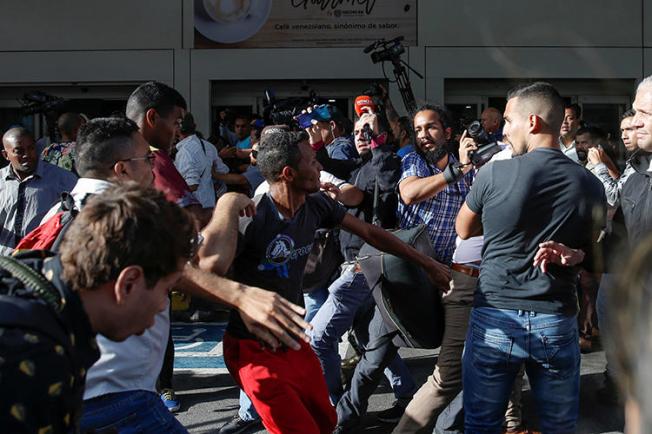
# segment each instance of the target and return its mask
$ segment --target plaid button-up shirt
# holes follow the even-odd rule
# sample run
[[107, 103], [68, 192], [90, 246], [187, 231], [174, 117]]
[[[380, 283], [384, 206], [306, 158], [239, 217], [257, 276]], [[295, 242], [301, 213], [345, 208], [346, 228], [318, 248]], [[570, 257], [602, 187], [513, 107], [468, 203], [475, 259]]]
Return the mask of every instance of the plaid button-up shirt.
[[[398, 213], [400, 227], [406, 229], [421, 224], [426, 225], [428, 233], [434, 248], [436, 259], [445, 264], [450, 264], [455, 248], [456, 233], [455, 228], [455, 219], [469, 191], [473, 180], [474, 169], [462, 177], [458, 182], [447, 185], [445, 189], [430, 199], [411, 205], [407, 205], [399, 200]], [[417, 152], [411, 152], [403, 158], [401, 165], [402, 173], [399, 183], [409, 177], [415, 176], [421, 178], [429, 177], [444, 172], [429, 164]], [[450, 161], [457, 161], [453, 155], [449, 154]]]

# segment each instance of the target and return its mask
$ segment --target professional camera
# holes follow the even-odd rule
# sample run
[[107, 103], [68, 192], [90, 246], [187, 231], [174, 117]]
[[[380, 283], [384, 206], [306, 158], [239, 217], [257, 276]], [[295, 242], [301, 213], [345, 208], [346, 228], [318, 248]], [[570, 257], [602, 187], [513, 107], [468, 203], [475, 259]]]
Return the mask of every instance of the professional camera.
[[267, 125], [287, 125], [294, 129], [306, 128], [296, 123], [297, 119], [306, 108], [325, 102], [322, 98], [319, 98], [314, 90], [310, 88], [308, 97], [300, 97], [281, 99], [276, 99], [273, 91], [269, 90], [265, 90], [264, 110], [263, 114]]
[[[381, 40], [376, 41], [364, 49], [364, 53], [371, 53], [371, 58], [373, 63], [378, 63], [386, 61], [393, 61], [400, 58], [400, 57], [405, 51], [405, 49], [401, 43], [404, 39], [403, 35], [389, 41]], [[372, 52], [373, 50], [377, 51]]]
[[22, 99], [18, 99], [22, 106], [22, 111], [24, 115], [29, 115], [43, 113], [53, 112], [62, 110], [65, 100], [62, 98], [51, 95], [41, 91], [32, 91], [24, 94]]
[[484, 130], [480, 122], [481, 121], [474, 121], [468, 126], [467, 131], [468, 136], [476, 142], [478, 149], [470, 153], [470, 158], [473, 165], [477, 167], [481, 166], [487, 162], [496, 154], [502, 150], [501, 146]]
[[[423, 76], [401, 59], [401, 55], [406, 51], [402, 43], [404, 37], [400, 36], [396, 38], [388, 41], [382, 39], [374, 42], [363, 50], [366, 54], [371, 53], [371, 59], [374, 64], [379, 63], [383, 63], [383, 74], [388, 81], [396, 83], [401, 95], [406, 109], [410, 115], [414, 114], [417, 108], [407, 69], [423, 80]], [[393, 72], [396, 80], [390, 81], [385, 72], [385, 66], [384, 62], [391, 62], [394, 67]]]

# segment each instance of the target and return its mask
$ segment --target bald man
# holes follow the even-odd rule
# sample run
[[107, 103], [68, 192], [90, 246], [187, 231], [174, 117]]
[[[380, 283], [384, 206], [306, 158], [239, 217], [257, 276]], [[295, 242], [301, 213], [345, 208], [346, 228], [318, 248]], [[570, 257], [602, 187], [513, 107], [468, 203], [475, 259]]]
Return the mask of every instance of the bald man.
[[2, 230], [0, 234], [0, 254], [5, 255], [9, 254], [24, 235], [36, 228], [41, 220], [53, 204], [58, 201], [62, 192], [69, 191], [74, 187], [77, 177], [70, 172], [45, 162], [39, 160], [34, 139], [30, 132], [23, 128], [12, 128], [5, 133], [2, 138], [3, 149], [2, 156], [9, 161], [9, 165], [0, 170], [0, 221], [2, 225]]
[[484, 130], [493, 137], [497, 140], [502, 140], [502, 131], [501, 126], [503, 118], [501, 111], [493, 107], [489, 107], [483, 111], [481, 115], [481, 124]]
[[483, 256], [463, 356], [465, 432], [501, 432], [505, 410], [512, 386], [521, 366], [525, 366], [536, 399], [541, 431], [553, 433], [575, 433], [579, 408], [580, 358], [577, 318], [576, 264], [593, 272], [593, 263], [600, 264], [594, 247], [606, 213], [606, 200], [603, 186], [597, 178], [566, 157], [559, 148], [558, 137], [564, 114], [563, 100], [555, 88], [548, 83], [538, 82], [515, 89], [509, 93], [505, 113], [504, 137], [518, 158], [490, 163], [480, 169], [469, 194], [457, 217], [456, 230], [462, 239], [484, 234]]

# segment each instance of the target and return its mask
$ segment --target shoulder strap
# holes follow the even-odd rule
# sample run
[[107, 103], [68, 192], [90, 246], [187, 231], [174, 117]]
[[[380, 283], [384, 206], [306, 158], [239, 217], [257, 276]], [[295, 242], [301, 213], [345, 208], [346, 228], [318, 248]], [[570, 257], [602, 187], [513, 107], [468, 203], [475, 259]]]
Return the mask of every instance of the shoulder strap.
[[65, 305], [65, 300], [60, 292], [43, 275], [14, 257], [8, 256], [0, 256], [0, 268], [8, 272], [13, 277], [22, 283], [26, 289], [31, 291], [36, 296], [44, 301], [57, 312], [61, 312]]
[[[62, 193], [61, 198], [61, 203], [60, 208], [63, 212], [60, 221], [61, 228], [50, 248], [51, 251], [58, 252], [59, 248], [64, 236], [70, 227], [70, 226], [80, 211], [76, 209], [73, 197], [68, 193]], [[84, 197], [82, 201], [82, 206], [91, 195], [89, 194]]]

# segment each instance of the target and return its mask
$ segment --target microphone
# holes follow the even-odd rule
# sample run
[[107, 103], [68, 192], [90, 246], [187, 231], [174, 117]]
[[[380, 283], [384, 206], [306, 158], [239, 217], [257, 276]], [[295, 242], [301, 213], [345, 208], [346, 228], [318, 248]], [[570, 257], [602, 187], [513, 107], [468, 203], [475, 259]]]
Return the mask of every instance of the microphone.
[[356, 97], [354, 105], [355, 111], [358, 117], [367, 112], [376, 113], [378, 109], [377, 105], [373, 101], [372, 97], [365, 95], [361, 95]]

